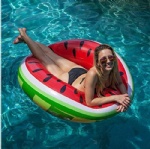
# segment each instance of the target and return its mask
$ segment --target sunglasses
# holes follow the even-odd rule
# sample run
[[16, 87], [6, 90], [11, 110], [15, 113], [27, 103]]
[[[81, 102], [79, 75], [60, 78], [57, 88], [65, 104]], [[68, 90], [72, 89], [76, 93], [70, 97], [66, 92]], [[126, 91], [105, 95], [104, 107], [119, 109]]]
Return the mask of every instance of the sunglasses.
[[105, 56], [100, 59], [100, 62], [102, 65], [107, 63], [107, 59], [110, 59], [108, 60], [112, 62], [115, 61], [115, 56], [114, 55], [110, 55], [107, 57]]

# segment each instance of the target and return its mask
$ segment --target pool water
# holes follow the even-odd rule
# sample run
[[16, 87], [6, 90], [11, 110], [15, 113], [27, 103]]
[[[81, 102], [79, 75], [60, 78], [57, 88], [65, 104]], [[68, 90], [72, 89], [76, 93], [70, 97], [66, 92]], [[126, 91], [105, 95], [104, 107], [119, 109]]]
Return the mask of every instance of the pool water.
[[[87, 149], [149, 149], [150, 145], [150, 96], [149, 92], [150, 80], [150, 26], [150, 1], [148, 0], [110, 0], [26, 0], [2, 0], [2, 40], [2, 51], [1, 68], [2, 74], [1, 87], [2, 91], [1, 116], [2, 145], [2, 149]], [[18, 84], [17, 77], [18, 68], [23, 58], [30, 54], [27, 46], [23, 44], [13, 45], [12, 42], [18, 34], [18, 27], [26, 27], [28, 34], [32, 39], [47, 45], [59, 41], [69, 39], [81, 38], [93, 40], [111, 45], [120, 56], [122, 56], [129, 68], [134, 82], [134, 96], [132, 104], [128, 110], [124, 113], [121, 113], [116, 116], [103, 121], [89, 124], [75, 123], [57, 118], [45, 112], [31, 101], [22, 90]]]

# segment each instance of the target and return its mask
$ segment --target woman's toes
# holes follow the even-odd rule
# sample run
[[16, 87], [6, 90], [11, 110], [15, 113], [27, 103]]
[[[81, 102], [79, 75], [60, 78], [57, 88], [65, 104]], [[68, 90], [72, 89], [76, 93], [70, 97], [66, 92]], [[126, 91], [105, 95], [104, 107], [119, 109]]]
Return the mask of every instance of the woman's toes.
[[14, 42], [12, 43], [17, 44], [23, 42], [24, 42], [20, 35], [14, 40]]

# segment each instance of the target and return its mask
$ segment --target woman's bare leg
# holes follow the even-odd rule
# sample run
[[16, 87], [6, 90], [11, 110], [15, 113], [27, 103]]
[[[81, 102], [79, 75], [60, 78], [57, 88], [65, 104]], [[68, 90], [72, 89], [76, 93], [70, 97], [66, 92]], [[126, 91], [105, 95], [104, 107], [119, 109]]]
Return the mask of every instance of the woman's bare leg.
[[46, 56], [48, 55], [44, 52], [43, 52], [42, 48], [38, 45], [40, 44], [35, 43], [33, 40], [28, 37], [26, 33], [26, 29], [24, 27], [23, 29], [19, 29], [20, 34], [16, 40], [14, 42], [15, 44], [21, 42], [25, 42], [28, 46], [30, 50], [35, 57], [40, 60], [47, 69], [49, 71], [52, 73], [54, 72], [54, 75], [59, 78], [64, 72], [49, 56]]
[[70, 61], [56, 54], [48, 47], [40, 43], [37, 43], [41, 48], [44, 52], [45, 53], [46, 53], [48, 57], [52, 59], [63, 71], [68, 72], [73, 68], [76, 67], [81, 67], [81, 66], [76, 64], [76, 63]]
[[[34, 47], [38, 48], [39, 50], [39, 48], [44, 52], [40, 54], [44, 55], [42, 54], [44, 54], [50, 58], [57, 66], [65, 72], [69, 72], [73, 67], [82, 67], [78, 65], [73, 62], [70, 61], [56, 54], [48, 47], [40, 43], [33, 41], [32, 42], [32, 46], [34, 43]], [[21, 35], [17, 36], [19, 37], [14, 41], [14, 43], [27, 42], [23, 40]], [[37, 54], [37, 49], [34, 55], [33, 53], [34, 56], [36, 56], [35, 54]], [[25, 27], [23, 30], [26, 32], [26, 31]], [[43, 56], [40, 56], [41, 57], [37, 59], [41, 60], [39, 59]]]

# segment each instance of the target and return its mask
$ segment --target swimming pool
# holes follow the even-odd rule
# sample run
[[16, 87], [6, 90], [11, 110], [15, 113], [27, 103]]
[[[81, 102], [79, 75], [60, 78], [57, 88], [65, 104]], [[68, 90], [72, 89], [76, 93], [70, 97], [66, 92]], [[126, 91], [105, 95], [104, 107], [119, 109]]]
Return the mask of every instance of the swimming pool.
[[[1, 103], [2, 111], [2, 149], [55, 149], [114, 149], [120, 148], [123, 149], [148, 149], [150, 145], [150, 121], [149, 117], [150, 109], [149, 110], [150, 102], [149, 88], [150, 80], [150, 69], [149, 65], [150, 61], [149, 57], [150, 55], [150, 11], [150, 2], [148, 1], [133, 0], [131, 3], [129, 0], [71, 0], [13, 0], [2, 0], [2, 58], [1, 62], [2, 78], [2, 105]], [[31, 101], [24, 93], [18, 85], [17, 76], [18, 67], [25, 56], [29, 55], [30, 53], [28, 49], [24, 44], [14, 45], [12, 43], [13, 39], [18, 35], [17, 27], [26, 27], [30, 36], [35, 40], [47, 45], [59, 41], [69, 39], [81, 38], [93, 40], [100, 42], [109, 44], [114, 47], [117, 53], [123, 57], [129, 68], [133, 77], [135, 92], [132, 104], [128, 111], [120, 114], [110, 119], [100, 122], [88, 124], [73, 123], [68, 121], [62, 120], [47, 113], [42, 110]]]

